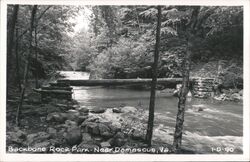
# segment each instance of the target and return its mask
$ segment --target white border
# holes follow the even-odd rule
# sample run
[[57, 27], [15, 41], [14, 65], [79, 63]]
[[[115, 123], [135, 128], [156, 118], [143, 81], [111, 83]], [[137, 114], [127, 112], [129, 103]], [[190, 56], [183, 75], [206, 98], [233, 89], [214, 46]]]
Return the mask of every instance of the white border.
[[[250, 30], [249, 18], [250, 0], [145, 0], [141, 1], [135, 0], [87, 0], [82, 1], [78, 0], [0, 0], [0, 14], [1, 18], [0, 25], [0, 61], [1, 59], [0, 68], [0, 90], [1, 94], [0, 101], [1, 105], [0, 116], [1, 139], [0, 144], [0, 161], [250, 161], [249, 152], [249, 115], [250, 117], [249, 109], [249, 105], [250, 89], [250, 77], [249, 72], [250, 68], [249, 37], [249, 28]], [[6, 50], [6, 26], [7, 4], [28, 4], [51, 5], [62, 5], [60, 4], [69, 5], [158, 5], [212, 5], [229, 6], [244, 5], [244, 94], [243, 127], [244, 132], [243, 135], [243, 155], [212, 155], [208, 154], [204, 155], [149, 155], [150, 154], [142, 155], [138, 155], [118, 154], [120, 155], [104, 154], [100, 155], [96, 154], [35, 154], [6, 154], [5, 150], [6, 142], [6, 102]]]

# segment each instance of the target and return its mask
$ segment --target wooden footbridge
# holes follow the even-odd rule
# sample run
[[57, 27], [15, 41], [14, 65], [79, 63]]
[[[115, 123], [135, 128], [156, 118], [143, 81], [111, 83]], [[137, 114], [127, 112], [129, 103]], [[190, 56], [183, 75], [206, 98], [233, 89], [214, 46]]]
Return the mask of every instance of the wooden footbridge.
[[[61, 80], [57, 80], [57, 84], [67, 84], [71, 86], [111, 86], [128, 85], [133, 85], [150, 84], [152, 81], [152, 79], [110, 79], [88, 80], [75, 80], [59, 79]], [[165, 85], [169, 88], [175, 88], [176, 84], [181, 84], [182, 82], [182, 78], [159, 78], [156, 83]], [[193, 82], [192, 78], [191, 81], [192, 82]]]
[[[69, 86], [111, 86], [132, 85], [144, 85], [152, 83], [152, 79], [110, 79], [88, 80], [74, 80], [64, 79], [60, 79], [55, 83], [50, 83], [50, 85], [39, 89], [36, 89], [36, 91], [42, 94], [42, 98], [50, 97], [51, 98], [58, 98], [71, 99], [72, 91], [72, 87]], [[194, 97], [202, 98], [206, 98], [210, 96], [213, 91], [214, 79], [215, 78], [190, 78], [191, 88], [191, 89], [194, 93]], [[182, 83], [182, 78], [159, 78], [158, 80], [157, 78], [157, 83], [162, 85], [166, 88], [176, 88], [176, 85]]]

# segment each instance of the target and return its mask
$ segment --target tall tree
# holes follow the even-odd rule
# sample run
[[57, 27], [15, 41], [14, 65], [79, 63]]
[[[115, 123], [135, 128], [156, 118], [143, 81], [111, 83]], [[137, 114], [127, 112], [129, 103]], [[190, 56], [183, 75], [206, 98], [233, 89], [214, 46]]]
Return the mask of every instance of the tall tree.
[[182, 86], [178, 99], [179, 99], [178, 104], [178, 110], [176, 119], [176, 123], [174, 137], [173, 147], [173, 151], [177, 153], [181, 151], [181, 147], [183, 128], [184, 118], [185, 108], [186, 96], [189, 90], [189, 78], [190, 68], [191, 50], [193, 44], [192, 40], [194, 39], [195, 31], [197, 28], [197, 20], [200, 8], [201, 7], [194, 7], [194, 10], [193, 8], [191, 19], [187, 26], [186, 30], [187, 38], [186, 52], [183, 63], [183, 69], [182, 76], [183, 80], [182, 82]]
[[153, 133], [154, 117], [155, 98], [155, 94], [157, 81], [158, 67], [159, 51], [160, 47], [161, 23], [161, 6], [157, 6], [158, 13], [157, 16], [157, 24], [156, 37], [155, 50], [154, 57], [154, 61], [152, 71], [152, 78], [151, 89], [150, 98], [149, 111], [148, 124], [147, 128], [146, 141], [149, 147], [151, 146], [152, 137]]
[[[7, 51], [7, 59], [8, 57], [7, 62], [8, 62], [7, 66], [8, 64], [8, 69], [11, 69], [11, 65], [10, 61], [12, 60], [12, 53], [14, 38], [15, 28], [17, 20], [18, 13], [19, 7], [19, 5], [14, 5], [13, 10], [12, 16], [11, 17], [11, 21], [9, 23], [10, 30], [8, 32], [8, 36]], [[10, 77], [9, 79], [9, 75], [7, 75], [7, 78], [9, 82]]]
[[19, 46], [18, 32], [18, 28], [16, 28], [16, 35], [15, 46], [16, 44], [15, 48], [16, 62], [16, 79], [20, 93], [21, 91], [21, 80], [20, 76], [19, 63], [19, 57], [18, 50], [19, 52], [19, 48], [18, 44]]
[[[34, 29], [35, 35], [35, 59], [37, 63], [38, 61], [38, 54], [37, 50], [38, 46], [37, 48], [38, 44], [37, 39], [37, 32], [38, 20], [36, 18], [36, 14], [34, 20], [35, 18], [35, 25]], [[36, 66], [35, 81], [35, 87], [38, 88], [39, 88], [38, 81], [38, 77], [39, 71], [38, 66]]]
[[32, 54], [32, 43], [33, 37], [32, 35], [34, 27], [34, 20], [36, 13], [37, 9], [37, 5], [34, 5], [31, 13], [30, 27], [29, 38], [29, 52], [27, 58], [27, 62], [25, 66], [24, 77], [22, 89], [20, 97], [20, 101], [18, 105], [16, 117], [16, 125], [19, 126], [20, 122], [19, 123], [20, 117], [20, 113], [22, 106], [25, 92], [26, 86], [28, 75], [30, 60], [30, 58]]

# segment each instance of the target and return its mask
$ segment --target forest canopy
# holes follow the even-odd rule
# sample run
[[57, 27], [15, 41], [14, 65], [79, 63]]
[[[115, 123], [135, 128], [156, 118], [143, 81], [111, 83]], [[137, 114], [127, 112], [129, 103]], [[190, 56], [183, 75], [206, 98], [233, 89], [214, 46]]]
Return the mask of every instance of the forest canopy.
[[[156, 25], [156, 17], [157, 11], [155, 6], [90, 6], [92, 13], [90, 19], [90, 26], [88, 31], [84, 30], [79, 32], [76, 36], [79, 46], [76, 53], [77, 66], [76, 69], [90, 71], [91, 77], [96, 79], [105, 78], [147, 78], [151, 77], [151, 70], [154, 48]], [[199, 11], [195, 34], [192, 38], [193, 45], [192, 50], [192, 64], [191, 73], [193, 76], [206, 77], [215, 77], [219, 59], [231, 65], [226, 67], [228, 78], [232, 77], [239, 80], [242, 76], [237, 74], [242, 74], [243, 46], [243, 7], [209, 6], [202, 6]], [[183, 58], [185, 54], [187, 38], [189, 37], [186, 29], [192, 16], [192, 6], [162, 6], [162, 13], [161, 38], [159, 68], [159, 77], [181, 77], [182, 74], [181, 69]]]
[[[32, 44], [34, 53], [31, 57], [31, 74], [38, 73], [39, 78], [45, 78], [57, 70], [74, 70], [89, 71], [92, 79], [111, 78], [147, 78], [151, 77], [155, 39], [157, 10], [155, 6], [49, 6], [38, 6], [34, 24], [36, 39]], [[192, 35], [192, 41], [191, 76], [208, 77], [215, 77], [217, 74], [218, 63], [223, 62], [225, 66], [225, 78], [230, 78], [229, 85], [242, 81], [243, 43], [243, 6], [201, 6], [199, 10], [195, 31], [196, 34]], [[182, 71], [181, 71], [186, 49], [187, 38], [190, 38], [186, 29], [191, 19], [193, 6], [162, 6], [161, 42], [160, 49], [159, 70], [158, 77], [165, 78], [182, 77]], [[19, 5], [19, 7], [15, 23], [15, 38], [12, 42], [12, 52], [8, 51], [8, 70], [15, 73], [18, 69], [15, 65], [18, 58], [20, 69], [20, 74], [24, 71], [23, 66], [27, 58], [29, 39], [29, 32], [30, 14], [33, 6], [28, 5]], [[79, 12], [88, 13], [84, 15], [88, 20], [88, 28], [83, 28], [74, 32], [74, 26], [79, 22], [71, 20], [79, 17]], [[15, 5], [8, 5], [8, 32], [12, 32], [13, 21], [15, 9]], [[13, 46], [19, 42], [18, 47], [18, 55], [15, 57]], [[7, 78], [11, 81], [15, 81], [15, 79]], [[11, 35], [8, 35], [8, 40], [10, 40]]]

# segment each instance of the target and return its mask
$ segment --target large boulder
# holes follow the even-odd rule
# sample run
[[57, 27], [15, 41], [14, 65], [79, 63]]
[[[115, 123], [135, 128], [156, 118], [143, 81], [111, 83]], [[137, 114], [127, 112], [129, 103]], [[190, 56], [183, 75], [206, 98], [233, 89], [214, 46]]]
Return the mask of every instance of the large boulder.
[[78, 111], [82, 113], [88, 113], [89, 111], [90, 110], [86, 107], [82, 107], [78, 108]]
[[122, 124], [120, 122], [114, 121], [108, 125], [112, 133], [115, 134], [117, 132], [121, 131], [122, 127]]
[[100, 123], [99, 122], [98, 126], [100, 134], [102, 137], [109, 138], [113, 136], [113, 134], [110, 128], [108, 128], [110, 127], [104, 124]]
[[123, 146], [127, 141], [126, 137], [125, 139], [125, 134], [121, 132], [117, 132], [119, 133], [116, 133], [114, 137], [112, 138], [110, 142], [112, 146], [119, 147]]
[[88, 116], [78, 116], [77, 120], [76, 121], [78, 125], [81, 125], [87, 118], [88, 120]]
[[81, 125], [81, 129], [82, 127], [83, 131], [91, 134], [98, 135], [100, 134], [99, 130], [98, 123], [92, 122], [83, 122]]
[[113, 113], [122, 113], [123, 112], [121, 108], [114, 108], [112, 109]]
[[7, 144], [11, 144], [12, 143], [17, 144], [21, 144], [25, 141], [27, 137], [27, 133], [23, 131], [19, 130], [15, 131], [17, 132], [7, 132], [6, 135], [7, 133], [6, 138]]
[[128, 106], [126, 106], [122, 108], [122, 111], [126, 113], [130, 112], [134, 112], [133, 113], [137, 111], [138, 110], [134, 107]]
[[66, 114], [67, 114], [67, 119], [70, 120], [77, 121], [79, 116], [80, 116], [80, 115], [79, 111], [73, 109], [69, 109], [71, 110], [68, 110]]
[[67, 144], [71, 145], [72, 146], [78, 144], [80, 144], [81, 140], [82, 142], [82, 137], [81, 130], [79, 128], [75, 127], [73, 128], [69, 128], [65, 134], [64, 136], [67, 142]]
[[47, 115], [47, 121], [49, 122], [53, 122], [64, 123], [65, 121], [66, 119], [67, 121], [67, 117], [65, 113], [61, 113], [53, 112], [55, 113], [51, 113]]
[[132, 139], [137, 140], [145, 140], [145, 135], [143, 131], [135, 129], [132, 134]]
[[75, 121], [67, 120], [66, 119], [65, 124], [66, 128], [73, 128], [78, 126], [78, 125]]
[[241, 101], [243, 98], [239, 93], [235, 93], [230, 96], [230, 100], [235, 101]]
[[107, 110], [103, 108], [93, 108], [95, 109], [91, 109], [90, 112], [92, 113], [101, 114], [99, 113], [103, 113]]
[[192, 105], [192, 110], [196, 112], [204, 111], [206, 109], [205, 105]]
[[35, 133], [27, 135], [27, 138], [25, 142], [26, 145], [31, 146], [37, 143], [46, 141], [51, 138], [51, 135], [45, 132], [37, 132], [39, 133]]
[[88, 133], [82, 133], [82, 141], [88, 142], [93, 140], [92, 139], [92, 138], [90, 134]]

